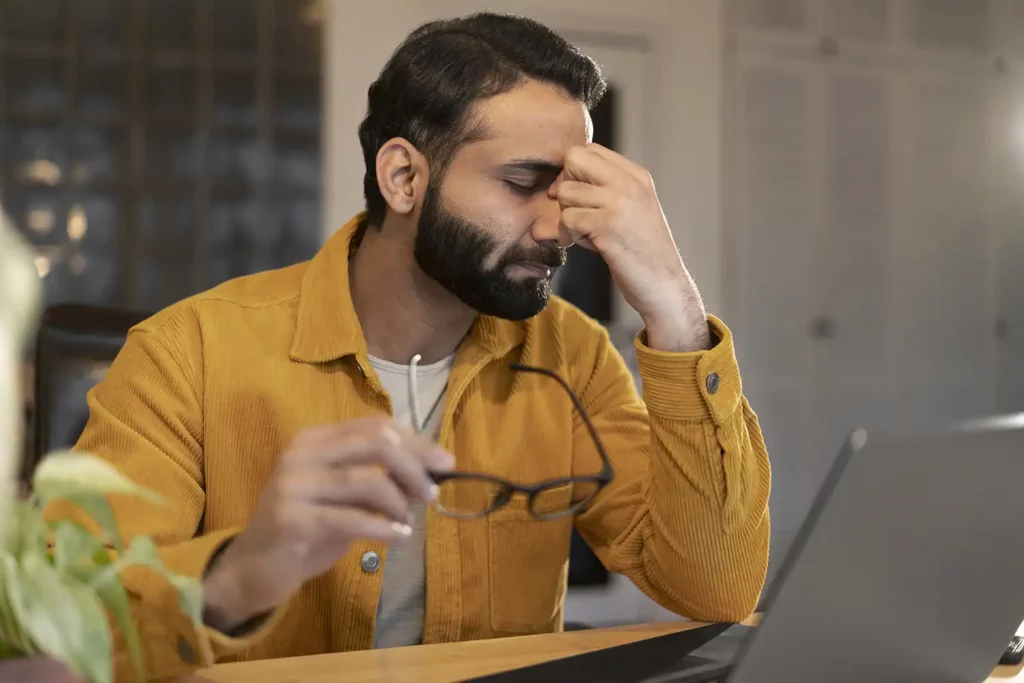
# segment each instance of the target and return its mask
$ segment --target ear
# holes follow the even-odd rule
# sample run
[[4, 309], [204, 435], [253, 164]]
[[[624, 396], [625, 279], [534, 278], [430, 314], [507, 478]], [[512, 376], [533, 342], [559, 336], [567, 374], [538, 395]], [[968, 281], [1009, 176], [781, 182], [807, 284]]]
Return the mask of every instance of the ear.
[[429, 167], [424, 156], [408, 141], [402, 138], [393, 138], [385, 143], [378, 152], [376, 159], [376, 172], [378, 186], [390, 209], [398, 214], [409, 214], [417, 207], [427, 188], [429, 176]]

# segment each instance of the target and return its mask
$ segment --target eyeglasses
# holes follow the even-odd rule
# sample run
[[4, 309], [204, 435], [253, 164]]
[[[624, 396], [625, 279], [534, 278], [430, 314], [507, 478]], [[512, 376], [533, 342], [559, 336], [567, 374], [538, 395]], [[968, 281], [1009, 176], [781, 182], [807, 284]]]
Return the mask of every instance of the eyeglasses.
[[[613, 478], [613, 470], [607, 454], [594, 426], [579, 399], [561, 377], [549, 370], [518, 364], [510, 364], [510, 370], [545, 375], [556, 380], [567, 393], [589, 432], [602, 461], [602, 471], [591, 475], [551, 479], [531, 484], [517, 484], [503, 478], [482, 473], [464, 472], [431, 472], [430, 475], [442, 492], [431, 505], [444, 516], [462, 519], [473, 519], [488, 515], [509, 503], [514, 495], [526, 496], [528, 511], [539, 520], [552, 520], [580, 513]], [[561, 487], [570, 487], [568, 498], [560, 491]]]

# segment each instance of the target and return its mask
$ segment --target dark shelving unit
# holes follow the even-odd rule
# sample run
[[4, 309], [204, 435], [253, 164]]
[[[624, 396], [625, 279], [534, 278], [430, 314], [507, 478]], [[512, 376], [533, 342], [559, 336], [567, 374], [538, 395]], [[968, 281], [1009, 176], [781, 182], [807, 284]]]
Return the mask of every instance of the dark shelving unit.
[[47, 303], [82, 302], [152, 310], [238, 275], [297, 262], [313, 255], [321, 240], [321, 31], [308, 0], [0, 0], [0, 202], [38, 251], [37, 267], [45, 273]]

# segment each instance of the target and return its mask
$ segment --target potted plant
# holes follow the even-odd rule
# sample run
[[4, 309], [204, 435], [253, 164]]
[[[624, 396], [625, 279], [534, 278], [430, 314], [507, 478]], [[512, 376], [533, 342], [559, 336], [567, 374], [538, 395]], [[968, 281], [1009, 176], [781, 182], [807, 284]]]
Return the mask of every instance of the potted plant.
[[[70, 452], [52, 454], [43, 459], [33, 476], [31, 494], [19, 496], [17, 480], [22, 450], [21, 407], [18, 376], [22, 349], [35, 324], [40, 296], [38, 279], [28, 248], [0, 209], [0, 681], [84, 680], [93, 683], [108, 683], [113, 679], [112, 623], [120, 629], [140, 680], [144, 679], [140, 638], [130, 613], [128, 596], [118, 575], [126, 566], [143, 564], [163, 573], [178, 591], [182, 608], [199, 626], [202, 604], [199, 581], [167, 572], [158, 558], [152, 539], [137, 535], [125, 546], [119, 536], [107, 495], [133, 495], [158, 500], [156, 495], [132, 483], [104, 461], [85, 454]], [[68, 519], [45, 521], [42, 510], [56, 499], [69, 501], [87, 513], [94, 523], [88, 526]]]

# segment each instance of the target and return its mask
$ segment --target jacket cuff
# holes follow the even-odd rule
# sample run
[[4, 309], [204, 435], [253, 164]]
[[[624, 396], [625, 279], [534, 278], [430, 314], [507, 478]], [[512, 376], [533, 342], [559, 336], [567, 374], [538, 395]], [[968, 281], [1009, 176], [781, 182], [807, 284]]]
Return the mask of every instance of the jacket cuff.
[[646, 345], [646, 329], [639, 332], [634, 341], [642, 384], [643, 398], [650, 414], [669, 420], [700, 421], [711, 419], [716, 425], [721, 425], [731, 417], [739, 407], [742, 390], [739, 370], [735, 355], [731, 331], [716, 317], [708, 315], [708, 322], [713, 339], [718, 340], [710, 350], [678, 353], [655, 350]]
[[[284, 610], [283, 606], [274, 611], [253, 630], [240, 637], [229, 636], [209, 627], [196, 629], [190, 618], [181, 610], [175, 589], [160, 575], [145, 568], [129, 568], [126, 573], [136, 573], [134, 580], [125, 580], [126, 588], [140, 604], [140, 625], [149, 674], [158, 677], [177, 675], [203, 667], [211, 666], [220, 659], [251, 646], [273, 629]], [[175, 546], [159, 549], [161, 559], [170, 572], [201, 579], [209, 562], [222, 547], [239, 533], [241, 529], [227, 529], [204, 535]]]

